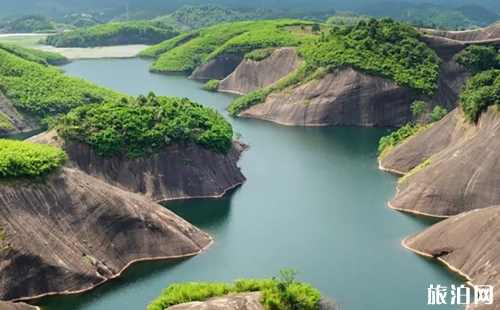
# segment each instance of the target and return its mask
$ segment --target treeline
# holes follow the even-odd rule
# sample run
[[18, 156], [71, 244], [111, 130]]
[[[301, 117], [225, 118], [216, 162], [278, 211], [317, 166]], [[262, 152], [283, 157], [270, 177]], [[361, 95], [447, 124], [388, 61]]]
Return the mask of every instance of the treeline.
[[4, 31], [14, 33], [32, 33], [37, 32], [41, 33], [46, 32], [55, 32], [56, 30], [54, 23], [45, 17], [38, 15], [26, 15], [4, 23]]
[[150, 71], [162, 73], [180, 73], [189, 74], [205, 62], [221, 54], [235, 54], [243, 56], [247, 53], [260, 49], [287, 46], [297, 46], [316, 37], [311, 28], [314, 23], [310, 22], [288, 20], [282, 21], [265, 21], [255, 22], [251, 21], [223, 24], [197, 30], [169, 40], [141, 52], [140, 55], [144, 57], [158, 57], [151, 67]]
[[52, 65], [59, 65], [64, 64], [68, 62], [67, 58], [57, 53], [48, 52], [44, 51], [21, 47], [13, 44], [0, 43], [0, 49], [24, 59], [35, 62], [41, 64], [45, 66]]
[[96, 25], [91, 27], [70, 31], [48, 36], [45, 41], [45, 44], [57, 47], [90, 47], [133, 44], [140, 44], [153, 45], [176, 36], [180, 34], [179, 31], [173, 29], [158, 22], [138, 21], [139, 22], [119, 23], [110, 23], [102, 25]]

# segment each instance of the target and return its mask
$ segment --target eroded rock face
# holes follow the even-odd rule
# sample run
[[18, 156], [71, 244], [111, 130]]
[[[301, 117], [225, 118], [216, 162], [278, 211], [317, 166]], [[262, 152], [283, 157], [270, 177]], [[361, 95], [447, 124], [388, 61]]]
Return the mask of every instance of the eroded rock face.
[[409, 105], [415, 100], [424, 99], [422, 95], [408, 88], [399, 86], [391, 80], [367, 75], [350, 68], [344, 68], [327, 75], [323, 79], [313, 81], [295, 88], [278, 93], [271, 93], [264, 103], [256, 105], [240, 113], [240, 116], [257, 118], [267, 120], [286, 125], [359, 125], [370, 126], [405, 125], [412, 117]]
[[4, 300], [16, 300], [51, 293], [62, 293], [75, 292], [89, 289], [111, 278], [118, 276], [122, 270], [131, 263], [138, 260], [183, 257], [196, 255], [212, 243], [211, 237], [166, 209], [144, 197], [119, 189], [76, 169], [65, 168], [49, 178], [46, 184], [27, 185], [4, 183], [0, 184], [0, 220], [2, 224], [2, 230], [6, 232], [6, 240], [0, 240], [0, 298]]
[[444, 37], [459, 41], [477, 41], [492, 40], [500, 38], [500, 24], [478, 29], [462, 31], [447, 31], [432, 29], [420, 29], [429, 35]]
[[209, 299], [203, 302], [192, 302], [178, 305], [167, 308], [169, 310], [264, 310], [263, 306], [261, 305], [259, 301], [261, 294], [260, 292], [253, 292], [249, 293], [246, 293]]
[[380, 165], [381, 169], [391, 171], [400, 174], [405, 174], [409, 172], [421, 163], [450, 146], [456, 143], [465, 136], [468, 130], [473, 129], [466, 121], [459, 108], [457, 108], [448, 114], [440, 121], [428, 129], [400, 144], [384, 156], [380, 161]]
[[237, 166], [237, 162], [241, 155], [248, 147], [242, 143], [235, 140], [229, 154], [218, 154], [194, 144], [168, 146], [158, 154], [146, 158], [133, 160], [128, 159], [124, 156], [118, 156], [110, 159], [106, 159], [99, 156], [96, 151], [87, 145], [70, 142], [66, 143], [52, 131], [32, 137], [28, 141], [40, 143], [48, 143], [62, 148], [68, 153], [71, 163], [88, 174], [105, 181], [110, 184], [135, 193], [141, 193], [155, 201], [162, 201], [174, 199], [188, 198], [219, 197], [224, 195], [226, 191], [244, 183], [246, 179]]
[[[498, 193], [500, 189], [500, 137], [498, 133], [500, 129], [500, 113], [491, 108], [482, 115], [477, 126], [464, 124], [464, 118], [457, 112], [452, 113], [428, 130], [412, 138], [387, 154], [381, 163], [385, 168], [407, 170], [416, 164], [420, 159], [434, 155], [427, 165], [411, 175], [399, 185], [396, 197], [389, 202], [392, 207], [401, 210], [435, 216], [446, 217], [476, 209], [486, 208], [492, 205], [500, 204], [500, 197]], [[404, 163], [405, 155], [408, 159], [408, 163]]]
[[202, 80], [215, 79], [222, 80], [234, 71], [236, 67], [240, 64], [243, 59], [243, 56], [237, 55], [226, 55], [222, 54], [208, 61], [203, 65], [194, 71], [189, 78], [194, 79]]
[[5, 95], [0, 92], [0, 111], [9, 118], [12, 125], [13, 125], [14, 129], [4, 129], [0, 128], [0, 137], [16, 134], [23, 132], [31, 131], [37, 129], [37, 127], [33, 121], [28, 117], [23, 117], [23, 119], [20, 118], [20, 115], [13, 106], [6, 102]]
[[417, 253], [430, 257], [435, 257], [468, 277], [471, 282], [476, 285], [493, 285], [496, 292], [493, 305], [486, 305], [482, 304], [469, 306], [468, 310], [491, 309], [500, 309], [500, 285], [500, 257], [499, 253], [500, 249], [500, 206], [496, 206], [460, 214], [438, 223], [404, 240], [404, 245]]
[[293, 72], [304, 62], [297, 54], [294, 48], [282, 48], [274, 51], [268, 58], [261, 61], [247, 60], [243, 60], [235, 70], [228, 76], [220, 82], [218, 90], [222, 92], [229, 92], [244, 95], [256, 90], [266, 87], [272, 84]]
[[36, 310], [40, 308], [32, 306], [31, 306], [24, 303], [12, 303], [8, 302], [0, 301], [0, 310]]

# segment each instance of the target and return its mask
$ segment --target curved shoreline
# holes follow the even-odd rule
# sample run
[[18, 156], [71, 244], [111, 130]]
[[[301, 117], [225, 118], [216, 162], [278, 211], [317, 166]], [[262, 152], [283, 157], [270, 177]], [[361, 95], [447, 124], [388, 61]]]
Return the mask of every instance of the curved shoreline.
[[406, 173], [393, 169], [385, 168], [381, 163], [381, 159], [378, 160], [379, 165], [378, 169], [385, 172], [389, 172], [397, 175], [404, 176]]
[[[171, 256], [167, 256], [151, 258], [146, 258], [136, 259], [131, 261], [124, 266], [117, 274], [112, 276], [108, 278], [104, 278], [103, 281], [93, 285], [88, 288], [76, 291], [50, 292], [30, 297], [23, 297], [7, 301], [12, 302], [30, 301], [42, 298], [51, 296], [55, 296], [74, 295], [84, 293], [92, 290], [102, 285], [111, 280], [119, 278], [129, 267], [136, 263], [140, 262], [151, 261], [168, 260], [175, 259], [188, 258], [193, 257], [200, 254], [211, 246], [214, 242], [213, 237], [207, 234], [210, 238], [210, 243], [198, 251], [197, 252], [183, 255]], [[37, 308], [41, 310], [38, 306]]]

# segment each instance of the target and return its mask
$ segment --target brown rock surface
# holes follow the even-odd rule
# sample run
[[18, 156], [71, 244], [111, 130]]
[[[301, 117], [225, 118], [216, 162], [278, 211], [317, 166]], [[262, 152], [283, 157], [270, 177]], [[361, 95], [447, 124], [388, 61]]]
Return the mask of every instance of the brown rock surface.
[[24, 303], [15, 303], [0, 301], [0, 310], [36, 310], [40, 308], [32, 306], [31, 306]]
[[228, 92], [242, 95], [247, 94], [258, 89], [266, 87], [274, 83], [296, 70], [304, 61], [297, 55], [295, 48], [282, 48], [274, 51], [268, 58], [261, 61], [247, 60], [243, 60], [235, 70], [228, 76], [220, 82], [218, 90], [222, 92]]
[[496, 206], [460, 214], [438, 223], [404, 240], [403, 244], [410, 249], [422, 255], [437, 258], [454, 270], [466, 276], [471, 283], [477, 285], [493, 285], [495, 294], [492, 305], [481, 304], [468, 306], [468, 310], [491, 309], [500, 309], [500, 264], [500, 258], [498, 254], [500, 237], [500, 206]]
[[243, 56], [235, 55], [222, 55], [215, 56], [215, 58], [211, 59], [204, 64], [193, 72], [189, 79], [196, 79], [201, 80], [216, 79], [221, 80], [223, 79], [233, 72], [243, 59]]
[[397, 86], [392, 80], [367, 75], [349, 68], [341, 68], [319, 80], [315, 80], [292, 89], [270, 94], [264, 103], [256, 105], [240, 113], [240, 116], [257, 118], [267, 120], [286, 125], [363, 125], [368, 126], [405, 125], [412, 117], [410, 105], [414, 100], [423, 99], [422, 95], [406, 87]]
[[[463, 117], [457, 116], [457, 112], [450, 114], [430, 129], [409, 140], [387, 154], [382, 164], [387, 169], [407, 169], [415, 164], [418, 160], [434, 153], [430, 164], [420, 169], [400, 183], [396, 197], [389, 202], [394, 209], [442, 217], [447, 217], [475, 209], [480, 209], [495, 205], [500, 204], [500, 197], [498, 193], [500, 186], [500, 137], [498, 133], [500, 129], [500, 113], [491, 108], [482, 115], [477, 126], [463, 124]], [[400, 164], [407, 153], [411, 165]], [[390, 166], [389, 162], [397, 163]]]
[[94, 149], [86, 145], [70, 142], [66, 143], [53, 132], [46, 132], [28, 139], [28, 141], [40, 143], [47, 143], [63, 148], [68, 154], [72, 164], [88, 174], [105, 181], [110, 184], [135, 193], [141, 193], [155, 201], [161, 201], [186, 198], [219, 197], [224, 195], [226, 191], [244, 183], [246, 179], [237, 166], [237, 162], [241, 155], [249, 147], [234, 139], [232, 148], [229, 154], [218, 154], [194, 144], [168, 146], [158, 154], [146, 158], [131, 160], [122, 155], [109, 159], [100, 157]]
[[438, 153], [457, 142], [464, 137], [467, 131], [473, 127], [467, 123], [459, 108], [457, 108], [448, 114], [439, 122], [428, 129], [400, 144], [380, 159], [380, 166], [382, 170], [386, 170], [400, 174], [405, 174], [409, 172], [421, 163], [425, 161], [432, 156]]
[[[76, 169], [64, 168], [60, 172], [53, 175], [43, 184], [29, 185], [3, 182], [0, 186], [0, 220], [8, 238], [0, 241], [2, 249], [0, 253], [0, 298], [4, 300], [15, 300], [47, 294], [72, 293], [90, 289], [106, 280], [119, 276], [122, 270], [134, 261], [152, 259], [194, 256], [210, 245], [212, 241], [211, 237], [190, 224], [163, 207], [141, 196], [121, 190]], [[11, 248], [5, 251], [6, 246]]]
[[419, 29], [429, 35], [444, 37], [459, 41], [482, 41], [489, 40], [500, 39], [500, 24], [478, 29], [461, 31], [448, 31], [432, 29]]
[[193, 302], [177, 305], [167, 308], [169, 310], [265, 310], [259, 301], [261, 294], [260, 292], [252, 292], [250, 293], [246, 293], [215, 298], [209, 299], [203, 302]]
[[21, 117], [24, 119], [21, 119], [20, 115], [16, 109], [5, 99], [5, 95], [0, 92], [0, 111], [8, 117], [15, 128], [15, 130], [4, 130], [0, 129], [0, 137], [16, 134], [21, 132], [25, 132], [37, 129], [37, 127], [34, 122], [33, 122], [27, 117]]

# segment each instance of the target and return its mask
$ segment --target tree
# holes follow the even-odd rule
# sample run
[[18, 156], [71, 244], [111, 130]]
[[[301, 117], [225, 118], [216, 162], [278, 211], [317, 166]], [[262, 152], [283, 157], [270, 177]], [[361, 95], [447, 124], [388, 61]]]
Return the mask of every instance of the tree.
[[321, 30], [319, 29], [321, 29], [319, 24], [318, 23], [314, 23], [312, 26], [311, 30], [313, 31], [311, 32], [317, 32]]
[[417, 118], [418, 118], [428, 111], [428, 104], [424, 101], [418, 100], [413, 102], [410, 108], [413, 115]]
[[447, 109], [443, 108], [440, 106], [436, 106], [431, 113], [431, 114], [429, 117], [429, 122], [434, 123], [432, 122], [436, 122], [440, 120], [448, 113]]

